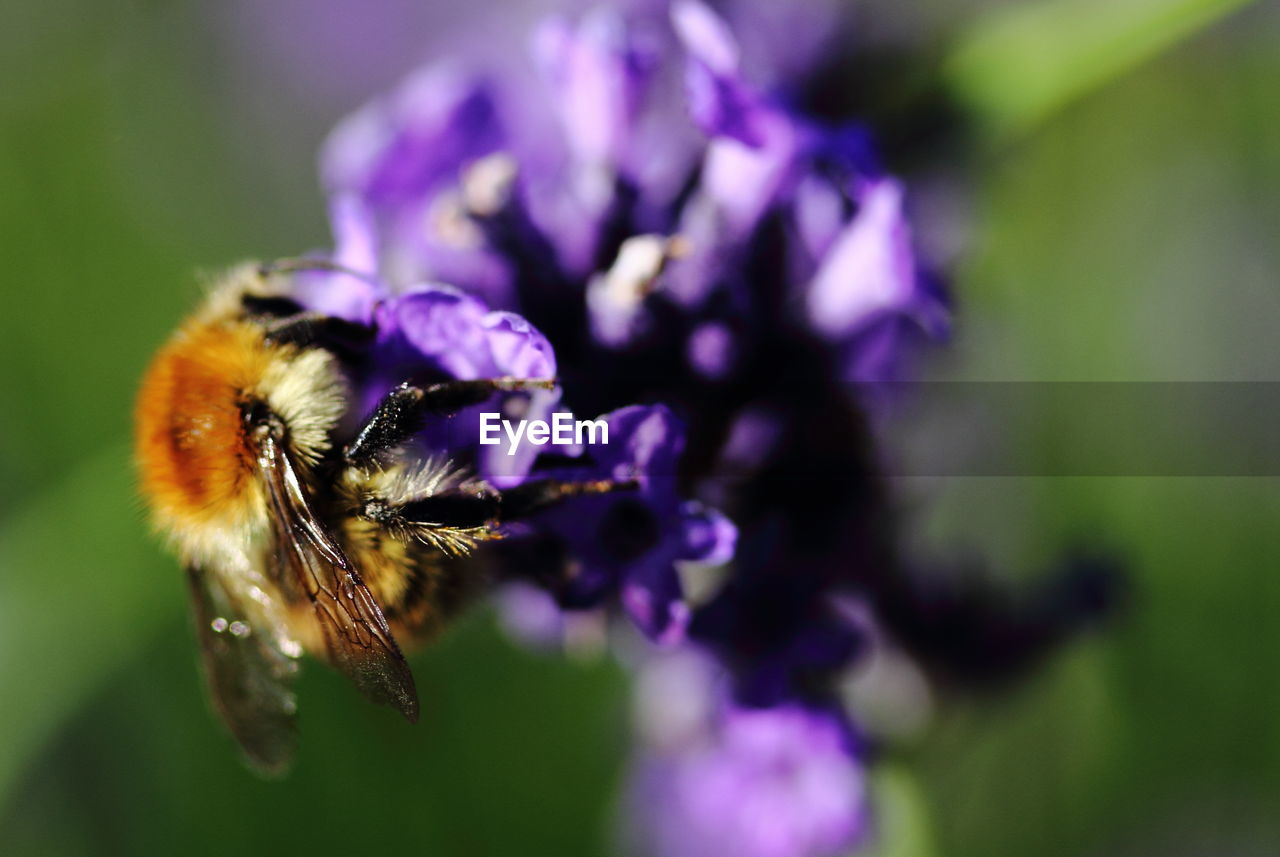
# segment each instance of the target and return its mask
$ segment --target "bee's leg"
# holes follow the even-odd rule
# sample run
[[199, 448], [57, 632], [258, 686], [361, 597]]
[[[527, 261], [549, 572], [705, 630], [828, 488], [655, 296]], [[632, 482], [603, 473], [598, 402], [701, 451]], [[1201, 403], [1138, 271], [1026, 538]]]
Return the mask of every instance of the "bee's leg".
[[634, 490], [639, 487], [636, 480], [600, 480], [577, 482], [553, 480], [534, 480], [504, 491], [452, 489], [399, 504], [392, 504], [379, 497], [368, 498], [357, 512], [360, 517], [375, 522], [392, 531], [405, 531], [416, 528], [472, 530], [491, 526], [494, 522], [518, 520], [569, 498]]
[[501, 514], [500, 498], [494, 493], [459, 490], [450, 490], [395, 505], [391, 504], [380, 498], [373, 498], [366, 501], [358, 511], [360, 517], [373, 521], [393, 531], [419, 527], [468, 530], [482, 528]]
[[599, 480], [576, 482], [546, 479], [530, 481], [501, 492], [498, 497], [500, 518], [507, 521], [518, 520], [570, 498], [638, 490], [639, 480]]
[[404, 382], [384, 396], [364, 422], [353, 441], [344, 449], [344, 459], [349, 466], [360, 467], [373, 463], [396, 449], [422, 428], [428, 415], [448, 416], [470, 406], [482, 403], [495, 393], [536, 389], [553, 389], [556, 382], [552, 379], [495, 378], [489, 379], [445, 381], [421, 387]]

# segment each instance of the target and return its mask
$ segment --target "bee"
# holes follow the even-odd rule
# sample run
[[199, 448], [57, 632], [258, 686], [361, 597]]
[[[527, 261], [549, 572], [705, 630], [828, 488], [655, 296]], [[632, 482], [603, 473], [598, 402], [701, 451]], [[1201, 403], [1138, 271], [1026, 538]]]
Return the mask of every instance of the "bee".
[[239, 267], [226, 276], [156, 355], [145, 373], [136, 407], [136, 453], [141, 489], [155, 525], [175, 550], [185, 570], [204, 671], [213, 706], [251, 764], [268, 775], [286, 771], [296, 748], [296, 698], [291, 686], [304, 651], [336, 667], [370, 700], [393, 707], [412, 723], [419, 715], [419, 697], [401, 646], [430, 639], [480, 587], [480, 575], [465, 560], [479, 544], [503, 536], [502, 525], [570, 496], [619, 490], [628, 484], [603, 481], [575, 483], [533, 480], [502, 492], [441, 459], [415, 459], [406, 446], [431, 417], [444, 417], [501, 393], [555, 387], [555, 379], [498, 378], [398, 384], [359, 420], [352, 391], [362, 352], [377, 334], [373, 328], [307, 311], [278, 285], [287, 273], [330, 265], [301, 263]]

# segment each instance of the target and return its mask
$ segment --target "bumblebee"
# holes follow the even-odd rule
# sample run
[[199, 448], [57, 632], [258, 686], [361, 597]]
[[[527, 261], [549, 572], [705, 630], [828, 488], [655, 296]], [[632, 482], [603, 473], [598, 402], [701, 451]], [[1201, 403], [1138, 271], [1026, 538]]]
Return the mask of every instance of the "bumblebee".
[[501, 393], [554, 387], [555, 379], [444, 380], [429, 384], [407, 380], [387, 393], [361, 421], [355, 413], [350, 384], [361, 354], [377, 333], [369, 327], [307, 311], [276, 284], [294, 267], [246, 265], [225, 276], [198, 310], [160, 350], [145, 373], [136, 409], [136, 449], [141, 489], [157, 529], [166, 536], [184, 565], [207, 684], [215, 708], [251, 763], [265, 773], [283, 773], [295, 752], [296, 698], [291, 686], [303, 651], [344, 673], [366, 697], [399, 710], [412, 723], [419, 715], [419, 696], [400, 645], [427, 640], [479, 589], [480, 577], [465, 560], [479, 544], [503, 536], [502, 525], [568, 496], [617, 490], [621, 483], [533, 481], [502, 492], [441, 459], [415, 459], [405, 447], [427, 422]]

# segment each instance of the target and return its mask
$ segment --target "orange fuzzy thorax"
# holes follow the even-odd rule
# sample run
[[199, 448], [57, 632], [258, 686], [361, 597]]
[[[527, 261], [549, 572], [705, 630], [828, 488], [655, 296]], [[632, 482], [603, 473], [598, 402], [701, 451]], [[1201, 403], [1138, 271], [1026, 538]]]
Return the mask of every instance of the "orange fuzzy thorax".
[[171, 531], [194, 528], [240, 526], [254, 519], [265, 500], [253, 475], [254, 460], [244, 432], [240, 404], [251, 391], [259, 390], [273, 360], [279, 360], [281, 348], [266, 342], [259, 330], [247, 322], [195, 322], [185, 325], [172, 340], [159, 351], [145, 375], [136, 408], [136, 452], [140, 468], [141, 488], [162, 528]]

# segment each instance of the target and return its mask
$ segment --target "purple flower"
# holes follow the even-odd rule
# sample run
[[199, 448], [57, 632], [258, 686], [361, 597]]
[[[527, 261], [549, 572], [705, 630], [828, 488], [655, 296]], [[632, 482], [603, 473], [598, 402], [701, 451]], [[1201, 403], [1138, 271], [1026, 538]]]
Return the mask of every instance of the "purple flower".
[[[378, 303], [373, 313], [379, 334], [371, 359], [372, 370], [365, 406], [371, 410], [377, 399], [403, 380], [473, 379], [490, 378], [553, 379], [556, 374], [555, 356], [547, 339], [523, 318], [507, 311], [490, 311], [483, 302], [448, 286], [424, 285]], [[515, 484], [526, 476], [540, 448], [527, 444], [512, 446], [507, 436], [498, 445], [479, 446], [481, 412], [495, 410], [491, 404], [467, 408], [447, 421], [428, 426], [425, 442], [431, 449], [466, 453], [480, 474], [500, 488]], [[559, 402], [559, 390], [535, 390], [523, 395], [507, 397], [504, 408], [508, 413], [517, 402], [522, 419], [547, 420]]]
[[704, 734], [694, 737], [693, 745], [674, 752], [653, 751], [640, 761], [633, 797], [644, 803], [651, 827], [643, 834], [659, 857], [716, 857], [727, 854], [745, 857], [819, 857], [844, 853], [856, 844], [867, 828], [865, 769], [855, 755], [847, 727], [836, 714], [791, 706], [763, 709], [723, 708]]
[[[332, 195], [338, 258], [360, 261], [388, 286], [373, 310], [350, 278], [332, 277], [329, 286], [349, 293], [325, 303], [376, 319], [380, 330], [373, 374], [384, 388], [417, 364], [454, 377], [558, 371], [564, 396], [529, 405], [605, 414], [610, 440], [560, 461], [528, 454], [505, 471], [454, 436], [431, 441], [470, 453], [489, 478], [635, 481], [634, 492], [574, 498], [539, 514], [497, 552], [571, 611], [616, 604], [651, 639], [671, 646], [687, 638], [718, 659], [729, 680], [719, 714], [697, 742], [666, 748], [653, 767], [671, 787], [658, 808], [666, 854], [816, 855], [848, 845], [862, 827], [862, 774], [840, 717], [829, 710], [832, 682], [862, 649], [863, 634], [835, 607], [837, 598], [857, 585], [868, 545], [844, 540], [869, 531], [862, 500], [872, 453], [849, 384], [863, 377], [862, 363], [890, 373], [906, 342], [879, 333], [895, 324], [925, 336], [940, 333], [946, 313], [913, 254], [902, 185], [880, 172], [863, 128], [827, 125], [790, 108], [785, 91], [744, 73], [744, 53], [726, 22], [700, 2], [684, 1], [632, 16], [608, 9], [545, 22], [532, 39], [538, 77], [493, 79], [451, 63], [421, 72], [341, 125], [325, 149], [322, 174]], [[725, 583], [698, 607], [686, 603], [681, 573], [732, 559], [739, 516], [752, 524]], [[563, 630], [526, 588], [507, 592], [508, 625], [540, 638]], [[770, 431], [735, 435], [735, 427], [754, 421]], [[707, 498], [729, 503], [729, 519], [709, 507]], [[465, 413], [452, 424], [470, 432]]]
[[[677, 561], [724, 563], [731, 556], [737, 531], [723, 516], [695, 501], [682, 501], [674, 483], [684, 430], [666, 408], [636, 406], [603, 416], [608, 438], [579, 464], [537, 474], [575, 482], [611, 480], [636, 484], [635, 492], [571, 499], [541, 514], [527, 527], [564, 550], [567, 565], [550, 585], [563, 606], [581, 609], [617, 600], [646, 635], [668, 644], [682, 639], [690, 614], [683, 601]], [[309, 307], [372, 326], [377, 335], [362, 364], [366, 370], [356, 379], [366, 412], [395, 385], [407, 381], [423, 384], [448, 378], [465, 379], [491, 378], [554, 379], [558, 367], [548, 339], [516, 312], [489, 309], [485, 302], [452, 286], [426, 283], [393, 289], [376, 279], [328, 272], [300, 275], [295, 292]], [[419, 441], [430, 452], [445, 452], [502, 489], [526, 480], [541, 448], [528, 444], [513, 447], [508, 436], [495, 446], [480, 446], [480, 413], [494, 405], [469, 407], [446, 421], [432, 421]], [[377, 268], [369, 249], [376, 243], [376, 229], [365, 201], [345, 193], [335, 199], [335, 261], [354, 270]], [[503, 409], [525, 420], [546, 420], [559, 408], [560, 389], [508, 396]], [[381, 188], [389, 198], [396, 198], [392, 183]]]
[[640, 102], [656, 58], [633, 38], [621, 13], [608, 7], [599, 7], [586, 14], [578, 25], [559, 17], [547, 20], [535, 33], [534, 54], [549, 84], [559, 95], [554, 104], [555, 113], [561, 123], [570, 158], [581, 164], [616, 170], [626, 164], [633, 143], [634, 127], [641, 106]]
[[[725, 563], [732, 555], [737, 531], [724, 516], [698, 502], [681, 499], [675, 480], [684, 440], [682, 424], [663, 406], [630, 406], [600, 417], [599, 439], [585, 455], [580, 448], [570, 449], [568, 462], [530, 474], [541, 447], [529, 443], [513, 446], [508, 435], [497, 445], [480, 445], [481, 411], [493, 409], [493, 404], [469, 407], [447, 420], [433, 420], [417, 441], [431, 453], [445, 452], [457, 463], [471, 466], [498, 488], [517, 485], [534, 475], [574, 484], [608, 480], [631, 487], [614, 493], [570, 498], [511, 528], [515, 536], [536, 534], [539, 548], [553, 542], [565, 558], [565, 565], [544, 582], [565, 608], [585, 609], [616, 601], [650, 639], [667, 644], [682, 639], [690, 617], [677, 571], [677, 562]], [[370, 324], [377, 337], [359, 362], [356, 380], [367, 412], [390, 390], [404, 381], [426, 384], [437, 380], [495, 378], [554, 379], [557, 361], [549, 341], [522, 317], [509, 311], [490, 310], [483, 301], [448, 285], [424, 284], [388, 295], [377, 284], [342, 272], [300, 277], [297, 295], [330, 312], [345, 307], [347, 317]], [[546, 420], [559, 409], [560, 389], [508, 396], [502, 410], [526, 420]], [[529, 624], [518, 618], [512, 624], [523, 629]]]
[[900, 549], [900, 525], [881, 478], [866, 393], [900, 375], [919, 344], [945, 336], [950, 314], [941, 287], [913, 246], [909, 188], [885, 171], [866, 127], [807, 115], [795, 105], [833, 22], [835, 3], [818, 0], [801, 10], [751, 2], [726, 2], [724, 19], [698, 0], [637, 0], [627, 12], [612, 7], [546, 21], [529, 35], [532, 59], [521, 74], [509, 58], [494, 75], [451, 58], [416, 73], [337, 127], [321, 156], [338, 263], [369, 276], [329, 273], [299, 276], [297, 293], [308, 306], [377, 328], [358, 383], [367, 406], [400, 381], [504, 376], [559, 379], [558, 390], [512, 394], [491, 406], [511, 415], [545, 419], [555, 413], [604, 414], [608, 442], [558, 450], [479, 446], [479, 407], [426, 430], [418, 442], [453, 457], [504, 489], [532, 479], [625, 483], [631, 490], [574, 497], [510, 527], [510, 538], [483, 548], [508, 586], [500, 596], [509, 629], [526, 640], [564, 638], [575, 621], [614, 607], [663, 649], [654, 662], [696, 664], [689, 677], [653, 693], [641, 665], [639, 696], [665, 715], [638, 763], [635, 793], [649, 843], [665, 857], [817, 857], [854, 847], [867, 828], [863, 756], [837, 703], [836, 683], [865, 651], [871, 625], [930, 665], [966, 662], [966, 641], [1038, 640], [985, 627], [1018, 620], [946, 590], [946, 640], [937, 637], [938, 601]]
[[697, 612], [691, 636], [717, 656], [733, 677], [732, 694], [736, 701], [755, 706], [772, 706], [791, 700], [827, 702], [834, 678], [867, 649], [867, 633], [833, 593], [834, 587], [812, 574], [778, 574], [743, 559], [720, 592]]
[[917, 265], [910, 244], [910, 230], [903, 213], [903, 189], [900, 183], [886, 178], [865, 184], [858, 196], [860, 206], [856, 215], [835, 237], [808, 289], [807, 306], [810, 322], [824, 335], [837, 339], [857, 330], [879, 314], [911, 305], [918, 287]]
[[554, 587], [562, 605], [573, 608], [591, 607], [615, 597], [637, 626], [653, 640], [670, 644], [682, 639], [691, 613], [683, 600], [677, 562], [723, 563], [732, 557], [737, 531], [723, 515], [694, 501], [681, 501], [676, 485], [676, 465], [684, 443], [682, 426], [664, 406], [631, 406], [601, 417], [608, 427], [608, 443], [589, 448], [590, 465], [564, 472], [577, 478], [636, 481], [636, 492], [576, 498], [543, 512], [533, 521], [541, 532], [554, 534], [577, 560], [572, 574]]
[[[394, 289], [429, 279], [464, 286], [500, 306], [508, 302], [511, 272], [486, 246], [482, 233], [470, 219], [472, 208], [483, 206], [502, 191], [507, 179], [502, 156], [485, 159], [500, 149], [502, 135], [493, 94], [482, 80], [452, 64], [427, 67], [404, 82], [396, 91], [355, 113], [333, 130], [321, 158], [323, 180], [341, 206], [332, 206], [340, 257], [350, 243], [361, 247], [370, 267], [360, 270], [377, 270]], [[467, 167], [470, 181], [462, 188], [458, 176]]]
[[[590, 338], [582, 348], [644, 348], [654, 312], [673, 303], [699, 324], [684, 330], [662, 329], [656, 339], [684, 338], [685, 369], [724, 379], [731, 367], [715, 362], [708, 368], [705, 330], [710, 323], [728, 350], [734, 330], [772, 312], [760, 283], [742, 281], [760, 228], [774, 215], [792, 224], [781, 251], [783, 265], [810, 273], [809, 316], [791, 319], [841, 342], [861, 332], [872, 315], [896, 315], [939, 332], [944, 315], [933, 291], [923, 288], [904, 219], [901, 185], [878, 173], [860, 128], [828, 126], [795, 113], [748, 81], [740, 67], [741, 50], [725, 23], [700, 2], [680, 0], [667, 18], [599, 8], [577, 22], [552, 18], [534, 34], [534, 51], [546, 90], [526, 80], [484, 81], [481, 75], [449, 63], [417, 73], [392, 94], [369, 105], [338, 127], [325, 149], [322, 172], [332, 194], [360, 199], [376, 227], [374, 248], [381, 272], [394, 283], [439, 279], [526, 315], [549, 331], [544, 314], [588, 313]], [[519, 105], [542, 99], [559, 128], [531, 123]]]
[[492, 99], [482, 85], [448, 65], [422, 69], [405, 81], [391, 96], [362, 108], [335, 130], [324, 152], [322, 177], [327, 187], [351, 191], [378, 208], [389, 209], [412, 204], [452, 178], [455, 171], [464, 163], [494, 150], [500, 141]]

